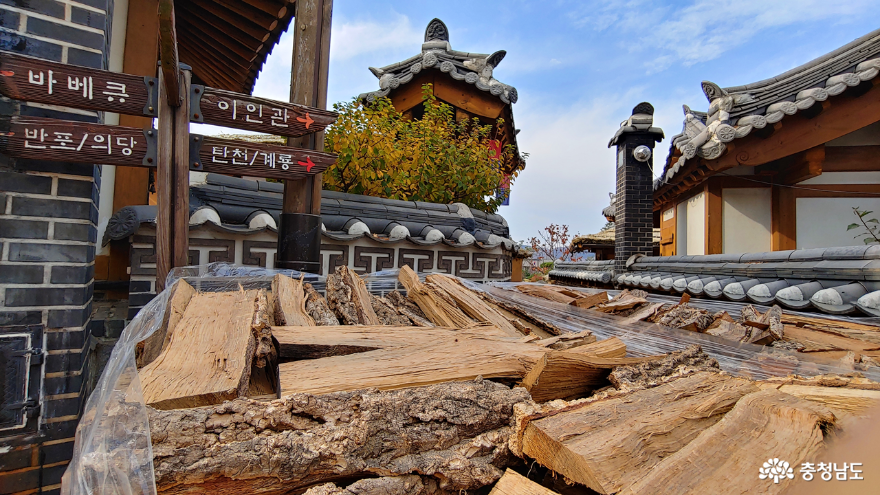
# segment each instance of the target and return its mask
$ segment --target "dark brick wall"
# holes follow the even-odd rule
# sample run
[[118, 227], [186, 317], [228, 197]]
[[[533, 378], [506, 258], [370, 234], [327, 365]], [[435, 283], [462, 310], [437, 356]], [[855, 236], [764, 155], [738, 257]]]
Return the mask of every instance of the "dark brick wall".
[[654, 136], [646, 133], [631, 133], [623, 136], [617, 147], [617, 159], [615, 234], [615, 273], [625, 271], [627, 259], [636, 254], [652, 255], [653, 249], [653, 174], [652, 170], [653, 156], [646, 162], [639, 162], [633, 156], [633, 150], [640, 145], [645, 145], [654, 150]]
[[[36, 344], [44, 350], [44, 361], [39, 371], [43, 391], [37, 425], [37, 434], [12, 431], [0, 432], [0, 444], [13, 449], [0, 455], [0, 493], [59, 493], [61, 476], [70, 460], [76, 429], [89, 388], [88, 370], [93, 344], [90, 321], [92, 306], [100, 166], [35, 160], [16, 160], [0, 155], [0, 326], [38, 324], [44, 325], [42, 342]], [[0, 49], [59, 62], [107, 69], [113, 0], [0, 0]], [[0, 115], [38, 116], [99, 123], [98, 113], [25, 103], [1, 98]]]

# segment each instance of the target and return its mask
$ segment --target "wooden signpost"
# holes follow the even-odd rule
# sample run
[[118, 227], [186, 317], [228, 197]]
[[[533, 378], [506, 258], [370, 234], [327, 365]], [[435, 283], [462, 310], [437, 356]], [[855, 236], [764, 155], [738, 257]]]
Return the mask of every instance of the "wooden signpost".
[[[222, 174], [292, 180], [306, 179], [320, 173], [336, 161], [336, 155], [310, 149], [228, 140], [188, 133], [191, 121], [286, 136], [302, 136], [321, 131], [336, 120], [337, 114], [329, 111], [191, 84], [188, 68], [174, 61], [172, 65], [162, 64], [161, 78], [143, 77], [52, 62], [0, 51], [0, 94], [13, 99], [83, 109], [159, 118], [159, 129], [144, 129], [33, 117], [8, 117], [0, 119], [0, 152], [11, 157], [124, 166], [157, 168], [157, 192], [159, 207], [157, 218], [157, 289], [162, 290], [169, 269], [185, 265], [188, 255], [188, 176], [190, 170]], [[178, 81], [165, 85], [165, 79], [178, 73]], [[160, 14], [160, 31], [173, 39], [173, 29], [162, 31]]]

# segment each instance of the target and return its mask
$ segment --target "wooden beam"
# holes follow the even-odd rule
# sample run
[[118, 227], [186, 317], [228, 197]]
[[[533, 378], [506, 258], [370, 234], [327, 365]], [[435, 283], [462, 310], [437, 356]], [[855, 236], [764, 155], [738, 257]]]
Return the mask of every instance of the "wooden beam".
[[789, 250], [797, 248], [796, 217], [796, 208], [794, 190], [788, 187], [777, 186], [773, 186], [771, 193], [771, 227], [772, 231], [771, 238], [771, 250], [776, 251]]
[[175, 108], [180, 106], [180, 85], [179, 62], [177, 42], [175, 13], [173, 0], [159, 0], [158, 12], [159, 18], [159, 50], [161, 66], [161, 70], [164, 75], [164, 82], [167, 86], [165, 94], [169, 105]]
[[877, 171], [880, 166], [878, 163], [878, 157], [880, 157], [880, 145], [870, 145], [866, 146], [825, 146], [825, 160], [823, 163], [823, 172]]
[[173, 219], [171, 232], [172, 248], [172, 268], [187, 266], [189, 254], [188, 244], [189, 226], [189, 180], [190, 158], [189, 108], [191, 77], [191, 70], [180, 71], [181, 79], [181, 105], [174, 110], [174, 150], [172, 196]]
[[155, 174], [155, 185], [157, 197], [156, 236], [156, 293], [164, 291], [166, 278], [172, 267], [173, 247], [172, 240], [173, 206], [171, 200], [173, 196], [172, 187], [174, 183], [173, 163], [174, 159], [174, 115], [173, 108], [169, 103], [173, 98], [168, 97], [167, 92], [170, 85], [165, 84], [166, 73], [160, 70], [159, 77], [157, 148], [157, 166]]
[[794, 165], [782, 172], [780, 179], [780, 184], [791, 185], [822, 175], [823, 163], [825, 159], [825, 144], [813, 147], [799, 154], [794, 157]]

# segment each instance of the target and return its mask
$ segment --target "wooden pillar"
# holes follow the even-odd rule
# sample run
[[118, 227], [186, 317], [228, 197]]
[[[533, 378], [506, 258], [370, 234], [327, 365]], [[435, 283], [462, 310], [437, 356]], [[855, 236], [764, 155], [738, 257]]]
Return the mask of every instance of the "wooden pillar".
[[157, 180], [157, 234], [156, 239], [157, 291], [163, 290], [168, 272], [174, 268], [188, 265], [189, 185], [189, 93], [191, 74], [188, 66], [181, 67], [178, 61], [174, 6], [172, 0], [160, 0], [158, 9], [161, 68], [159, 75], [159, 111]]
[[771, 249], [774, 251], [797, 249], [796, 214], [796, 199], [795, 190], [789, 187], [777, 186], [772, 186], [771, 197], [772, 208], [771, 221], [772, 234], [771, 239]]
[[710, 177], [704, 184], [706, 206], [705, 210], [706, 214], [705, 235], [705, 254], [722, 254], [723, 250], [723, 230], [722, 215], [723, 207], [722, 188], [718, 181]]
[[[124, 49], [122, 73], [147, 76], [156, 76], [156, 62], [158, 58], [158, 0], [129, 0], [126, 33], [128, 41]], [[138, 167], [117, 167], [115, 179], [113, 203], [112, 208], [113, 212], [130, 205], [147, 205], [149, 198], [149, 169]], [[106, 280], [116, 281], [129, 280], [127, 269], [130, 262], [128, 245], [120, 242], [111, 243], [109, 259], [102, 261], [96, 260], [96, 265], [107, 263]], [[152, 118], [126, 115], [120, 114], [119, 125], [140, 128], [150, 127]]]
[[[324, 109], [327, 105], [327, 88], [332, 7], [332, 0], [298, 0], [295, 5], [296, 11], [294, 23], [294, 46], [292, 64], [290, 102]], [[278, 267], [296, 269], [317, 273], [320, 269], [320, 237], [321, 233], [320, 210], [322, 175], [318, 174], [310, 178], [285, 181], [281, 221], [278, 244]], [[288, 145], [308, 149], [323, 150], [323, 132], [289, 139]]]

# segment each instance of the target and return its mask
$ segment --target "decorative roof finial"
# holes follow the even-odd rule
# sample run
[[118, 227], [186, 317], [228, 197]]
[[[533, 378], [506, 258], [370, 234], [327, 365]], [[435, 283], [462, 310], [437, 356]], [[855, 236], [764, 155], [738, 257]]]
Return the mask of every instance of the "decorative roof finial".
[[700, 84], [705, 95], [710, 103], [714, 100], [722, 97], [727, 95], [727, 92], [721, 88], [716, 84], [709, 81], [704, 81]]
[[650, 103], [646, 102], [641, 102], [637, 106], [633, 108], [632, 115], [643, 114], [650, 115], [654, 115], [654, 107]]
[[449, 33], [447, 27], [441, 20], [434, 18], [427, 26], [424, 39], [425, 42], [436, 41], [449, 41]]

